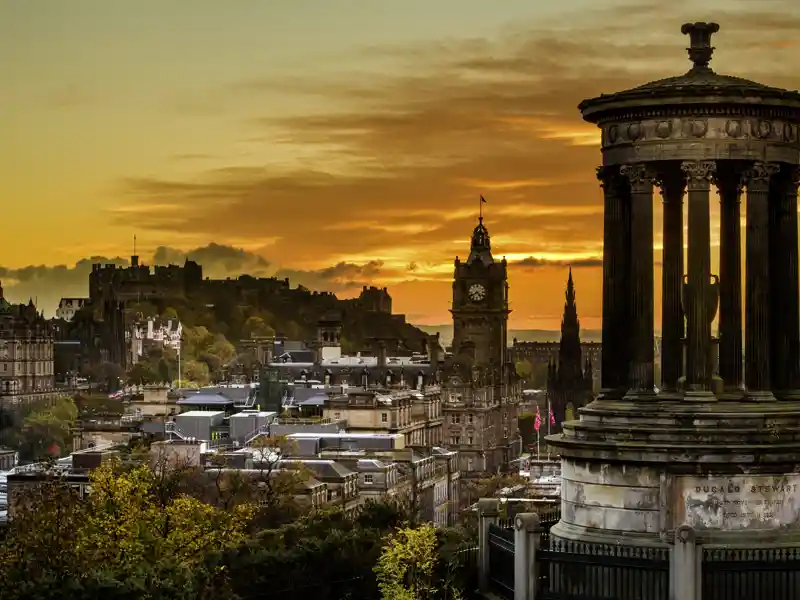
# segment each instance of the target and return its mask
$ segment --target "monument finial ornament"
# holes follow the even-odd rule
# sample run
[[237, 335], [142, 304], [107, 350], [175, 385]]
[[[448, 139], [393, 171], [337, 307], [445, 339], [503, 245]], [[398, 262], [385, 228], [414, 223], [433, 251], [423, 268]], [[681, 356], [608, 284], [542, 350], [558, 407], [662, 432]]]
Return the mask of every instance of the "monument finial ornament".
[[690, 36], [690, 47], [687, 49], [690, 59], [693, 63], [693, 70], [710, 70], [708, 66], [715, 48], [711, 44], [711, 37], [714, 33], [718, 32], [720, 28], [717, 23], [696, 22], [684, 24], [681, 29], [682, 34]]

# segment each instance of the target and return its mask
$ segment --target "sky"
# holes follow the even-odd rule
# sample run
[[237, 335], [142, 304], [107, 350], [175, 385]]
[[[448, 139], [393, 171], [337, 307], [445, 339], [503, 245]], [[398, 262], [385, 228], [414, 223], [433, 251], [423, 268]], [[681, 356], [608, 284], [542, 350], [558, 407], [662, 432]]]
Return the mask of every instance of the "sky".
[[[276, 275], [348, 298], [367, 284], [388, 286], [397, 311], [416, 324], [448, 323], [454, 257], [466, 257], [482, 193], [495, 256], [508, 259], [513, 328], [558, 328], [568, 267], [572, 264], [583, 327], [599, 328], [601, 310], [602, 196], [594, 172], [600, 162], [599, 129], [582, 121], [576, 107], [580, 100], [685, 72], [690, 67], [679, 25], [687, 21], [713, 20], [719, 23], [713, 69], [790, 89], [800, 88], [800, 4], [793, 0], [687, 2], [571, 0], [555, 2], [460, 0], [228, 0], [137, 0], [0, 0], [0, 203], [3, 225], [0, 237], [0, 278], [10, 301], [34, 299], [51, 314], [60, 296], [85, 295], [89, 265], [130, 256], [135, 234], [138, 254], [151, 263], [200, 257], [209, 276]], [[660, 248], [660, 213], [656, 210], [656, 263]]]

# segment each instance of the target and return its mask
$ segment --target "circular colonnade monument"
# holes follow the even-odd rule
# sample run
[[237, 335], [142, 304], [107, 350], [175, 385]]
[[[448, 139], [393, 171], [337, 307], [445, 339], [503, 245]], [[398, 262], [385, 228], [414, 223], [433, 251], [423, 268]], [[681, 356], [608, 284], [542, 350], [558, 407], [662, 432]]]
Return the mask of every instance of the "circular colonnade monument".
[[[585, 120], [597, 124], [602, 133], [602, 165], [596, 172], [604, 191], [604, 253], [602, 391], [597, 400], [580, 410], [579, 420], [564, 423], [563, 433], [547, 439], [562, 458], [562, 517], [551, 531], [551, 538], [647, 546], [668, 543], [677, 527], [692, 526], [703, 543], [773, 544], [800, 540], [800, 308], [798, 282], [798, 183], [800, 179], [800, 94], [713, 72], [709, 66], [713, 51], [710, 37], [720, 29], [716, 23], [685, 24], [681, 32], [689, 35], [691, 68], [686, 74], [584, 101], [579, 107]], [[656, 391], [654, 379], [654, 297], [653, 200], [657, 189], [663, 198], [661, 390]], [[720, 273], [711, 273], [711, 188], [717, 188], [720, 204]], [[719, 310], [719, 370], [716, 376], [711, 324]], [[741, 209], [746, 219], [745, 253], [741, 253]], [[687, 212], [687, 256], [684, 262], [684, 205]]]

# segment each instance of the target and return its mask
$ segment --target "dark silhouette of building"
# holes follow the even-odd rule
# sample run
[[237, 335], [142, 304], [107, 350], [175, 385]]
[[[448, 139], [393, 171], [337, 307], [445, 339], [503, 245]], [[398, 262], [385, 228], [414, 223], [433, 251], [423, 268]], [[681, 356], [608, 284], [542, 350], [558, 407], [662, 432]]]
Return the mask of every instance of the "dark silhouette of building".
[[550, 401], [550, 407], [553, 412], [555, 424], [551, 426], [551, 431], [560, 431], [561, 423], [567, 420], [568, 413], [570, 419], [575, 418], [577, 408], [584, 406], [592, 399], [592, 367], [591, 358], [588, 354], [584, 363], [580, 335], [580, 326], [575, 299], [575, 292], [571, 269], [570, 268], [565, 297], [564, 311], [561, 326], [561, 336], [557, 361], [550, 360], [548, 366], [548, 393]]

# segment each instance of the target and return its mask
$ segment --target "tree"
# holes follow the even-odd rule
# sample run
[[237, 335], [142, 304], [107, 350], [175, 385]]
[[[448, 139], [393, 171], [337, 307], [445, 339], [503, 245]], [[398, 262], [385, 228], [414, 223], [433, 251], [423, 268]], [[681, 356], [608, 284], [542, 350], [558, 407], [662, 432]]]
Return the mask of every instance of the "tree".
[[236, 356], [236, 351], [234, 346], [222, 334], [217, 334], [214, 339], [207, 349], [208, 353], [219, 358], [222, 363], [226, 364], [233, 360]]
[[46, 405], [29, 413], [23, 420], [16, 445], [22, 460], [40, 460], [50, 457], [59, 457], [66, 451], [71, 450], [72, 438], [72, 430], [78, 415], [77, 407], [71, 398], [59, 398], [51, 405]]
[[536, 433], [534, 428], [535, 420], [535, 414], [528, 412], [520, 415], [518, 419], [518, 427], [522, 438], [523, 448], [526, 448], [535, 443], [536, 437]]
[[248, 537], [249, 506], [227, 512], [216, 509], [178, 492], [176, 487], [164, 487], [155, 471], [141, 465], [124, 471], [118, 464], [105, 464], [91, 475], [92, 494], [82, 500], [54, 473], [42, 483], [27, 490], [26, 509], [17, 512], [0, 544], [0, 596], [5, 600], [36, 598], [87, 598], [98, 597], [127, 598], [231, 598], [224, 572], [208, 564], [209, 556], [237, 547]]
[[532, 371], [530, 377], [530, 384], [536, 389], [544, 389], [547, 387], [548, 371], [548, 365], [545, 363], [539, 363], [532, 366]]
[[450, 569], [441, 569], [440, 552], [440, 540], [436, 529], [430, 524], [425, 524], [415, 528], [403, 528], [389, 535], [377, 564], [374, 568], [382, 600], [459, 600], [462, 596], [461, 592], [455, 584]]
[[515, 363], [515, 367], [517, 375], [526, 380], [530, 379], [533, 371], [533, 368], [529, 360], [520, 360]]
[[158, 370], [157, 366], [152, 364], [150, 360], [141, 360], [133, 365], [128, 372], [128, 381], [133, 384], [138, 385], [152, 384], [161, 381], [161, 377]]
[[197, 360], [188, 360], [182, 363], [182, 370], [181, 375], [182, 379], [188, 381], [201, 385], [206, 385], [210, 379], [210, 372], [207, 364]]
[[247, 338], [266, 337], [275, 335], [274, 329], [267, 324], [261, 317], [255, 316], [250, 316], [245, 322], [243, 328], [243, 336]]
[[118, 364], [106, 361], [93, 366], [90, 371], [90, 375], [95, 382], [102, 383], [109, 391], [116, 391], [119, 387], [120, 380], [125, 381], [126, 377], [125, 370]]

